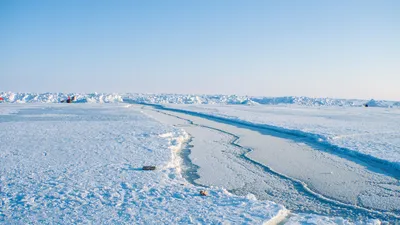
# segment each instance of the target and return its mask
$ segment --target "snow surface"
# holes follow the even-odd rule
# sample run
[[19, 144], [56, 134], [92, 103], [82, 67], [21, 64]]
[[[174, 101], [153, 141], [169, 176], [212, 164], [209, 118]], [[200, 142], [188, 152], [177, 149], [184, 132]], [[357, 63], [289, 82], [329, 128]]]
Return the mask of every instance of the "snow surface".
[[[137, 108], [124, 105], [72, 104], [50, 105], [46, 104], [30, 105], [14, 105], [4, 104], [0, 106], [1, 111], [18, 111], [17, 113], [0, 115], [0, 175], [0, 223], [11, 224], [46, 223], [75, 224], [79, 223], [90, 224], [113, 224], [117, 223], [140, 224], [209, 224], [213, 223], [226, 224], [260, 224], [266, 222], [277, 222], [289, 213], [284, 207], [269, 201], [259, 201], [250, 196], [244, 197], [232, 195], [223, 188], [206, 188], [209, 193], [207, 197], [200, 196], [199, 191], [204, 188], [191, 185], [181, 176], [180, 169], [181, 162], [177, 154], [188, 137], [184, 130], [164, 125], [140, 113]], [[157, 171], [141, 171], [143, 165], [156, 165]]]
[[[233, 123], [227, 123], [176, 111], [155, 109], [147, 106], [143, 107], [144, 113], [162, 122], [182, 128], [190, 134], [191, 138], [190, 142], [191, 148], [188, 157], [196, 166], [195, 171], [199, 176], [191, 179], [193, 183], [210, 186], [218, 186], [226, 188], [234, 193], [244, 195], [251, 192], [258, 199], [275, 201], [296, 212], [316, 213], [329, 216], [338, 216], [367, 223], [369, 218], [380, 218], [384, 221], [397, 221], [400, 217], [395, 215], [400, 211], [400, 190], [396, 179], [387, 175], [376, 172], [376, 168], [367, 167], [354, 161], [321, 151], [303, 143], [280, 137], [273, 136], [260, 129]], [[269, 168], [260, 167], [260, 164]]]
[[[348, 225], [353, 224], [348, 221], [338, 217], [330, 217], [318, 216], [306, 214], [298, 214], [296, 215], [292, 215], [286, 222], [285, 220], [285, 225], [306, 225], [304, 224], [310, 225], [314, 224], [317, 225], [321, 224], [328, 225], [340, 224], [341, 225]], [[380, 225], [381, 224], [379, 220], [370, 220], [365, 223], [359, 223], [357, 224], [361, 224]]]
[[343, 148], [338, 150], [350, 154], [355, 153], [359, 153], [367, 157], [381, 161], [395, 168], [400, 169], [400, 109], [396, 108], [367, 108], [345, 107], [323, 107], [287, 106], [238, 106], [208, 105], [166, 105], [172, 108], [177, 108], [233, 120], [263, 126], [284, 132], [306, 136], [322, 143], [326, 143]]
[[0, 115], [9, 115], [15, 113], [19, 112], [18, 111], [11, 108], [0, 108]]
[[[336, 150], [368, 160], [377, 160], [400, 170], [400, 102], [297, 97], [280, 97], [276, 98], [223, 95], [125, 94], [27, 93], [0, 92], [5, 101], [0, 104], [0, 207], [0, 222], [11, 223], [25, 223], [34, 221], [56, 223], [116, 223], [120, 222], [155, 223], [257, 223], [283, 217], [288, 213], [283, 207], [267, 201], [258, 201], [250, 195], [239, 197], [228, 193], [223, 186], [208, 189], [213, 198], [199, 198], [198, 193], [201, 188], [188, 183], [180, 174], [180, 159], [176, 153], [188, 137], [185, 131], [162, 124], [137, 113], [138, 109], [121, 104], [100, 105], [96, 104], [34, 104], [24, 105], [7, 103], [57, 103], [69, 96], [77, 96], [77, 103], [106, 103], [127, 102], [162, 104], [174, 103], [167, 106], [224, 118], [234, 121], [266, 127], [281, 132], [304, 136], [331, 146], [339, 146]], [[347, 220], [337, 217], [328, 217], [306, 214], [291, 214], [286, 224], [352, 224]], [[160, 173], [144, 172], [138, 169], [146, 163], [158, 165]], [[157, 152], [152, 160], [146, 156], [149, 149]], [[112, 139], [101, 140], [109, 134], [118, 136]], [[257, 210], [248, 212], [249, 206], [254, 206]], [[359, 107], [366, 103], [370, 108]], [[95, 148], [106, 150], [103, 154]], [[372, 225], [380, 221], [370, 221]], [[84, 154], [76, 154], [82, 150]]]

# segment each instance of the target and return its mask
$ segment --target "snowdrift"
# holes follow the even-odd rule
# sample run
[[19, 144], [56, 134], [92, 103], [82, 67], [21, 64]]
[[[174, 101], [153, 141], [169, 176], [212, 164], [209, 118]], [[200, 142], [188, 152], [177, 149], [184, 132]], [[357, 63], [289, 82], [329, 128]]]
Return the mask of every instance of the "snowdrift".
[[259, 97], [228, 95], [203, 95], [181, 94], [141, 94], [91, 93], [26, 93], [0, 92], [0, 97], [2, 97], [6, 103], [58, 103], [63, 100], [67, 99], [68, 96], [76, 96], [77, 100], [76, 103], [113, 103], [122, 102], [126, 100], [137, 103], [158, 104], [214, 104], [237, 105], [293, 105], [316, 106], [331, 106], [362, 107], [366, 105], [370, 107], [385, 107], [383, 108], [393, 107], [400, 108], [400, 102], [380, 100], [339, 99], [327, 98], [316, 98], [291, 96], [285, 97]]
[[231, 95], [192, 95], [170, 94], [127, 94], [124, 98], [138, 103], [159, 104], [217, 104], [240, 105], [293, 105], [316, 106], [339, 106], [362, 107], [367, 104], [370, 107], [400, 107], [400, 102], [380, 100], [375, 100], [343, 99], [321, 98], [299, 97], [294, 96], [282, 97], [255, 97]]
[[118, 94], [114, 94], [92, 93], [88, 94], [72, 93], [22, 93], [4, 92], [0, 92], [0, 97], [2, 97], [6, 103], [58, 103], [68, 98], [68, 96], [72, 97], [73, 96], [77, 97], [75, 103], [110, 103], [123, 102], [122, 97]]

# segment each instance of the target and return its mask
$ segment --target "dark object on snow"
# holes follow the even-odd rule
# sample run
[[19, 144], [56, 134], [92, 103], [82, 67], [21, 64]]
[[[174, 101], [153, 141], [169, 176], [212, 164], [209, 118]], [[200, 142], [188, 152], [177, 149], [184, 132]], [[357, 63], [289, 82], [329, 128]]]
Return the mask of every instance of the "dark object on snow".
[[368, 107], [368, 104], [364, 104], [364, 107]]
[[155, 170], [156, 168], [156, 166], [143, 166], [143, 168], [141, 169], [146, 170]]
[[208, 196], [208, 195], [207, 191], [203, 190], [201, 190], [200, 193], [201, 196]]
[[61, 103], [67, 102], [65, 103], [71, 103], [76, 100], [76, 96], [73, 96], [72, 99], [68, 96], [69, 97], [65, 100], [61, 100]]

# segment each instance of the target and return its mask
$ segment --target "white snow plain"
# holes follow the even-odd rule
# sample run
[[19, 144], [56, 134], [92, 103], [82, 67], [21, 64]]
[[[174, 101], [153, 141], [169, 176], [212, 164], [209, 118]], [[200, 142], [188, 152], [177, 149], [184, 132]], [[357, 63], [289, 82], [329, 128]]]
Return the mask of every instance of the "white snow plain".
[[[17, 105], [1, 104], [0, 108], [3, 113], [0, 116], [0, 223], [9, 224], [137, 224], [247, 224], [276, 223], [289, 213], [284, 207], [269, 201], [259, 201], [251, 197], [243, 197], [230, 194], [223, 188], [206, 188], [209, 193], [207, 197], [200, 196], [199, 191], [205, 188], [190, 184], [180, 174], [181, 159], [177, 154], [189, 136], [181, 129], [164, 125], [141, 114], [137, 108], [119, 104], [98, 105], [80, 104], [59, 104]], [[141, 171], [143, 165], [153, 165], [158, 167], [155, 171]]]

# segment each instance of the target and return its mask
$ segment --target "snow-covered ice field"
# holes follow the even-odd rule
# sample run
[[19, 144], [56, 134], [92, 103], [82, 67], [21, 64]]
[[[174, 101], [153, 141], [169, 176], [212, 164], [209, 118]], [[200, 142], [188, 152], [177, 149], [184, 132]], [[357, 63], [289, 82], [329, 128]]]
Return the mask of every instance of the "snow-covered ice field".
[[343, 148], [337, 151], [345, 151], [349, 154], [359, 154], [370, 159], [385, 163], [400, 170], [400, 108], [392, 108], [336, 107], [310, 107], [295, 105], [278, 105], [273, 106], [259, 105], [252, 106], [218, 105], [169, 105], [172, 107], [219, 117], [230, 119], [234, 121], [261, 126], [284, 132], [308, 137], [320, 142]]
[[206, 117], [203, 118], [186, 113], [168, 110], [159, 110], [158, 112], [146, 110], [145, 112], [153, 117], [166, 123], [170, 123], [183, 128], [194, 138], [190, 142], [193, 146], [189, 158], [197, 167], [198, 177], [193, 181], [198, 184], [223, 186], [235, 194], [243, 195], [247, 193], [253, 193], [257, 198], [275, 201], [298, 213], [315, 213], [323, 215], [338, 216], [366, 223], [368, 218], [379, 218], [383, 220], [395, 221], [399, 219], [400, 196], [398, 180], [390, 176], [375, 170], [359, 161], [355, 161], [322, 151], [313, 148], [307, 144], [293, 140], [288, 135], [284, 138], [271, 136], [271, 132], [266, 132], [262, 129], [256, 130], [252, 127]]
[[[274, 224], [280, 221], [284, 224], [380, 224], [378, 219], [395, 223], [400, 216], [399, 159], [399, 110], [395, 108], [372, 108], [283, 106], [167, 105], [184, 111], [173, 111], [133, 104], [120, 104], [0, 104], [0, 207], [0, 223], [12, 224], [25, 223], [53, 223], [72, 224], [81, 223], [174, 224], [209, 223], [226, 224]], [[106, 100], [92, 102], [120, 102], [120, 96], [113, 97], [101, 96]], [[156, 171], [141, 171], [143, 165], [157, 165]], [[207, 197], [200, 196], [199, 191], [205, 189], [210, 193]], [[185, 111], [199, 112], [202, 114], [192, 114]], [[330, 148], [324, 151], [320, 146]], [[217, 117], [226, 119], [218, 121]]]
[[[1, 104], [0, 109], [0, 172], [0, 224], [26, 224], [31, 223], [58, 224], [114, 224], [118, 223], [135, 224], [157, 224], [224, 223], [228, 224], [273, 222], [286, 216], [287, 211], [284, 207], [268, 201], [258, 201], [251, 197], [241, 197], [233, 195], [221, 188], [208, 188], [209, 196], [203, 197], [199, 195], [199, 191], [204, 188], [194, 186], [185, 181], [179, 172], [180, 164], [176, 153], [181, 147], [188, 135], [183, 130], [164, 125], [147, 117], [134, 108], [129, 108], [124, 105], [91, 105], [87, 104], [67, 105], [17, 105]], [[141, 171], [142, 165], [156, 165], [157, 171]]]

